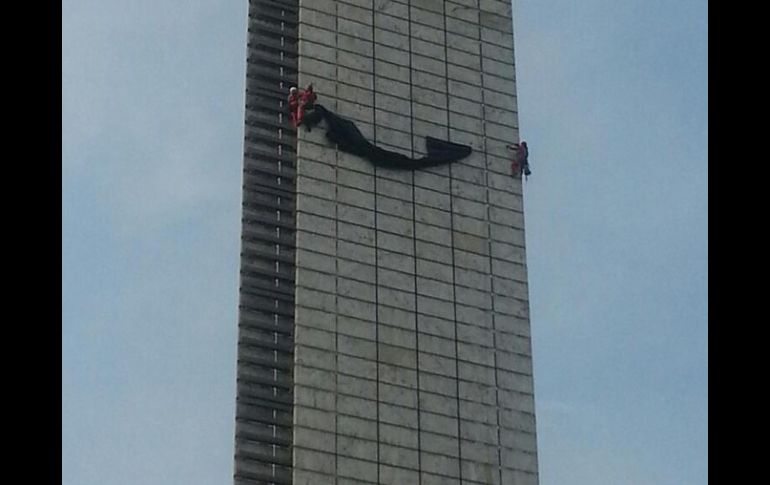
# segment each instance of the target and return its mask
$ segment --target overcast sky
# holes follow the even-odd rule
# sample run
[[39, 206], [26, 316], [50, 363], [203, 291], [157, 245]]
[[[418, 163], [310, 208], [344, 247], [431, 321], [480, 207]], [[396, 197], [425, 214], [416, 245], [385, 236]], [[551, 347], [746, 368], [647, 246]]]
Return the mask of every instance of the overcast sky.
[[[514, 0], [516, 58], [521, 132], [530, 145], [533, 174], [524, 187], [541, 485], [703, 485], [707, 483], [707, 287], [707, 179], [707, 0]], [[206, 485], [230, 483], [232, 474], [237, 303], [247, 1], [211, 0], [64, 0], [62, 24], [62, 280], [63, 485]]]

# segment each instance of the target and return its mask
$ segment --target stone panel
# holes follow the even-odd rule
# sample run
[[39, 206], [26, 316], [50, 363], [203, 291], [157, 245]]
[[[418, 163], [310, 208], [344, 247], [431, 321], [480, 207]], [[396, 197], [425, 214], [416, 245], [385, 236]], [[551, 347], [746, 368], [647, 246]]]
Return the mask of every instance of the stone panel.
[[522, 182], [510, 178], [510, 158], [504, 144], [517, 141], [518, 121], [510, 2], [495, 0], [323, 0], [316, 2], [302, 0], [299, 31], [299, 85], [315, 84], [322, 104], [355, 122], [363, 134], [379, 146], [411, 156], [424, 155], [426, 135], [472, 145], [473, 154], [456, 164], [411, 172], [375, 168], [365, 160], [338, 150], [323, 137], [323, 125], [311, 133], [298, 130], [296, 272], [295, 392], [295, 483], [537, 484], [537, 463], [522, 190]]

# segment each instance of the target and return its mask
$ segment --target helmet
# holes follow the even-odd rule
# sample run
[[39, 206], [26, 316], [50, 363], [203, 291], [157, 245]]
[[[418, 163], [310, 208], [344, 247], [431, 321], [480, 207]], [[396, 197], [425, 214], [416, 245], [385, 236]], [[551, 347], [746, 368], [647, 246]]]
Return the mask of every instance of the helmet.
[[295, 94], [297, 92], [297, 88], [295, 87], [291, 87], [289, 91], [290, 91], [291, 94]]

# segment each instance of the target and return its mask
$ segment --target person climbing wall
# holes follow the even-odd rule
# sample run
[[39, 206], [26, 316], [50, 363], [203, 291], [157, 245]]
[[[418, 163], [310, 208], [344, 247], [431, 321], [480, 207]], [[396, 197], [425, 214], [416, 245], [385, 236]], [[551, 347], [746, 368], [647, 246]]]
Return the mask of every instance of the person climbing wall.
[[515, 152], [512, 162], [512, 175], [515, 177], [521, 177], [522, 173], [526, 176], [530, 175], [531, 171], [529, 166], [528, 157], [529, 154], [526, 140], [514, 145], [507, 145], [507, 148]]
[[299, 106], [299, 98], [298, 89], [295, 87], [291, 87], [289, 91], [288, 101], [289, 111], [289, 118], [292, 125], [296, 128], [298, 123], [297, 115]]
[[314, 92], [312, 84], [311, 84], [304, 90], [299, 90], [295, 87], [291, 87], [288, 99], [290, 114], [290, 121], [295, 128], [301, 125], [304, 119], [306, 111], [313, 109], [317, 96]]
[[524, 176], [530, 176], [531, 172], [528, 160], [529, 153], [527, 143], [526, 141], [522, 141], [519, 146], [520, 148], [517, 154], [519, 161], [519, 163], [523, 170]]
[[[313, 110], [317, 96], [313, 89], [313, 85], [309, 84], [306, 90], [301, 91], [300, 95], [298, 113], [298, 120], [297, 125], [300, 125], [304, 121], [306, 112]], [[307, 131], [310, 131], [311, 127], [307, 125]]]

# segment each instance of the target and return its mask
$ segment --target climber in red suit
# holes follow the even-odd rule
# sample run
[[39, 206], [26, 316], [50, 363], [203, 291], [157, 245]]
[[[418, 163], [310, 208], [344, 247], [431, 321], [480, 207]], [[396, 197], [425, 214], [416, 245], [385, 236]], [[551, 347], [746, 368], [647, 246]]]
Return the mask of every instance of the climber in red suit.
[[508, 149], [515, 151], [514, 158], [512, 162], [512, 174], [516, 177], [521, 177], [522, 173], [527, 176], [531, 174], [528, 161], [528, 149], [526, 141], [522, 141], [521, 143], [513, 145], [507, 145]]
[[299, 105], [299, 96], [298, 91], [296, 87], [291, 87], [289, 93], [288, 99], [289, 113], [289, 118], [292, 126], [296, 127], [298, 124], [297, 116]]
[[297, 127], [302, 124], [306, 111], [312, 109], [317, 96], [314, 92], [312, 84], [311, 84], [304, 90], [299, 90], [295, 87], [291, 87], [288, 99], [290, 114], [290, 120], [293, 126]]

